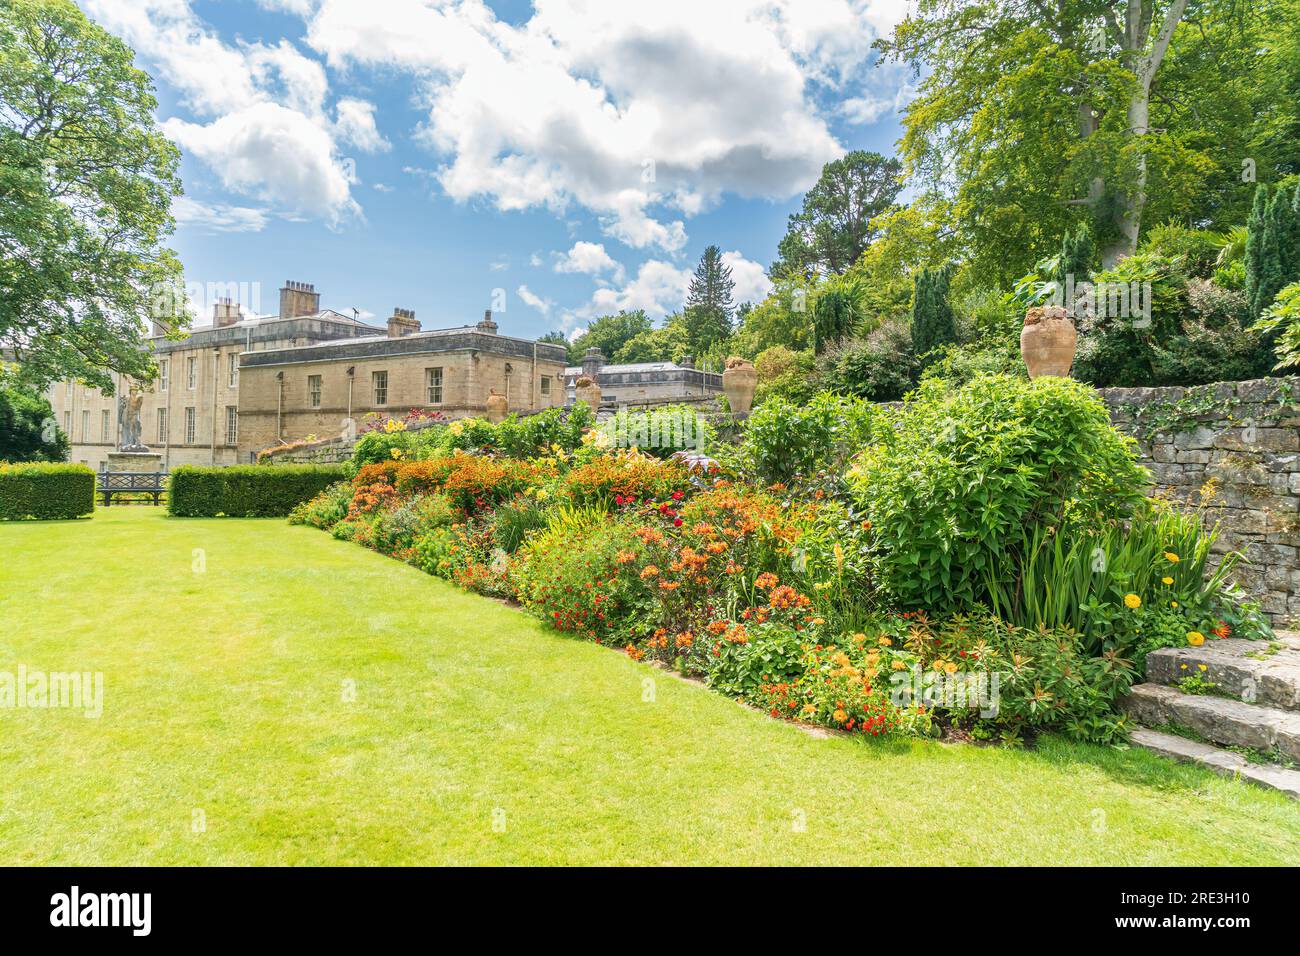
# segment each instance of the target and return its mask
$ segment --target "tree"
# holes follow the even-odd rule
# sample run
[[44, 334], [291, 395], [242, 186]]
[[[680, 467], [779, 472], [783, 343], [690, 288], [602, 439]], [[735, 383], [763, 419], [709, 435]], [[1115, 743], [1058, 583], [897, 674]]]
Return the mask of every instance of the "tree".
[[567, 349], [569, 343], [566, 335], [561, 330], [552, 330], [538, 337], [537, 342], [542, 343], [553, 344], [563, 346]]
[[861, 322], [861, 307], [863, 291], [859, 283], [851, 279], [836, 279], [829, 282], [819, 293], [813, 310], [814, 326], [814, 353], [821, 355], [826, 349], [859, 330]]
[[820, 275], [841, 274], [857, 261], [877, 233], [871, 222], [892, 208], [901, 187], [901, 163], [874, 152], [857, 150], [824, 166], [819, 180], [804, 197], [801, 210], [789, 217], [787, 233], [778, 246], [778, 259], [769, 270], [773, 278], [800, 275], [810, 278]]
[[20, 387], [14, 382], [0, 380], [0, 461], [16, 462], [37, 461], [66, 461], [70, 446], [68, 436], [56, 425], [51, 404], [45, 397]]
[[925, 362], [927, 354], [942, 345], [957, 341], [954, 316], [948, 297], [952, 269], [944, 267], [937, 270], [925, 270], [917, 278], [913, 302], [912, 323], [913, 353], [919, 361]]
[[573, 339], [568, 345], [570, 362], [574, 365], [580, 364], [588, 348], [598, 348], [608, 360], [612, 361], [627, 342], [639, 334], [651, 331], [653, 327], [652, 321], [642, 309], [628, 311], [622, 310], [616, 314], [602, 316], [592, 321], [584, 332]]
[[156, 370], [143, 338], [151, 318], [167, 328], [178, 328], [185, 313], [178, 258], [161, 243], [174, 227], [169, 204], [181, 192], [178, 149], [157, 130], [151, 80], [133, 65], [133, 53], [125, 44], [88, 20], [71, 0], [7, 0], [0, 8], [0, 344], [14, 351], [24, 380], [38, 386], [72, 377], [112, 393], [114, 371], [148, 381]]
[[752, 359], [766, 350], [779, 346], [785, 346], [796, 351], [811, 346], [810, 315], [813, 300], [812, 283], [800, 276], [775, 279], [772, 293], [745, 314], [728, 348], [734, 353]]
[[1247, 223], [1248, 236], [1246, 246], [1246, 296], [1252, 316], [1258, 317], [1270, 307], [1280, 290], [1300, 278], [1300, 184], [1290, 188], [1271, 190], [1265, 185], [1258, 187], [1251, 214]]
[[978, 280], [1006, 286], [1052, 252], [1060, 237], [1085, 211], [1104, 266], [1135, 250], [1142, 224], [1180, 218], [1192, 226], [1222, 228], [1239, 221], [1249, 192], [1246, 172], [1269, 180], [1296, 154], [1287, 137], [1295, 110], [1286, 84], [1295, 73], [1277, 39], [1297, 0], [1267, 0], [1247, 6], [1216, 0], [1200, 0], [1189, 10], [1185, 0], [1014, 0], [984, 5], [963, 0], [922, 0], [916, 13], [878, 44], [883, 53], [925, 71], [918, 97], [908, 106], [901, 151], [909, 175], [917, 175], [927, 189], [952, 199], [957, 222]]
[[710, 351], [718, 344], [727, 340], [731, 336], [734, 306], [732, 296], [735, 285], [731, 268], [723, 263], [719, 246], [711, 245], [704, 250], [689, 286], [684, 312], [686, 332], [689, 345], [697, 356]]

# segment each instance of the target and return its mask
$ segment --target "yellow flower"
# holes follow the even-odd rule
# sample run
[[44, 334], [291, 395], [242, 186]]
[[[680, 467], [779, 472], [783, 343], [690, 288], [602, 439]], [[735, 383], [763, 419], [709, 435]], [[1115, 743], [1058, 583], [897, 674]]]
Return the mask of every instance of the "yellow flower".
[[1178, 563], [1180, 559], [1176, 553], [1170, 552], [1165, 552], [1164, 556], [1166, 560], [1172, 563]]
[[1166, 576], [1161, 579], [1164, 585], [1173, 585], [1173, 577]]
[[1207, 665], [1201, 664], [1199, 666], [1198, 664], [1198, 669], [1203, 672], [1204, 672], [1208, 669]]
[[1187, 669], [1188, 665], [1184, 663], [1180, 665], [1180, 669], [1185, 670]]
[[958, 668], [957, 664], [953, 662], [948, 662], [950, 663], [945, 664], [944, 669], [948, 674], [952, 674], [956, 672]]
[[1204, 644], [1205, 638], [1201, 632], [1197, 631], [1190, 631], [1187, 635], [1187, 640], [1190, 646], [1200, 646]]
[[1124, 596], [1124, 602], [1127, 607], [1131, 609], [1136, 609], [1141, 606], [1141, 599], [1137, 594], [1131, 593]]
[[847, 713], [841, 709], [836, 709], [832, 715], [834, 720], [838, 723], [844, 723], [847, 719]]
[[1171, 600], [1170, 605], [1172, 608], [1176, 608], [1179, 606], [1177, 601], [1172, 601]]
[[878, 643], [882, 646], [887, 647], [892, 646], [892, 640], [886, 636], [879, 637]]
[[907, 665], [903, 661], [899, 660], [894, 660], [891, 666], [893, 670], [902, 670], [907, 669]]

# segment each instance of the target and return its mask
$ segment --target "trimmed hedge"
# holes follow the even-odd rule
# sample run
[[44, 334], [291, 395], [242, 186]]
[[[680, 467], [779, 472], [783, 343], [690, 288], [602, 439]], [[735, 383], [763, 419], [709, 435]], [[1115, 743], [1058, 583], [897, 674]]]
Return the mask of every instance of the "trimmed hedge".
[[95, 505], [95, 474], [87, 465], [64, 463], [30, 463], [8, 464], [0, 463], [0, 519], [73, 519], [93, 513]]
[[346, 478], [344, 465], [245, 465], [224, 467], [179, 466], [172, 472], [168, 488], [168, 508], [171, 515], [184, 517], [286, 517], [299, 504], [314, 497], [328, 486]]

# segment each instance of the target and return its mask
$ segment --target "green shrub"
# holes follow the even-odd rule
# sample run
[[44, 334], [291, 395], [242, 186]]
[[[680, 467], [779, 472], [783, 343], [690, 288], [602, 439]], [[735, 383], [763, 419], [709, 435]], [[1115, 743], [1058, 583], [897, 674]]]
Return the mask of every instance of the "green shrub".
[[168, 490], [168, 508], [171, 515], [183, 517], [208, 517], [222, 515], [229, 517], [286, 517], [299, 505], [311, 499], [346, 476], [342, 465], [247, 465], [223, 467], [180, 466], [172, 472]]
[[93, 513], [95, 504], [95, 473], [85, 465], [61, 463], [42, 463], [6, 464], [0, 461], [0, 519], [70, 519]]
[[876, 567], [881, 584], [906, 608], [960, 610], [986, 600], [989, 575], [1004, 579], [1017, 575], [1017, 548], [1024, 535], [1041, 526], [1093, 525], [1123, 517], [1138, 501], [1149, 476], [1137, 463], [1133, 442], [1113, 428], [1106, 409], [1094, 390], [1072, 380], [1050, 377], [1027, 381], [1007, 376], [985, 376], [954, 390], [937, 381], [923, 383], [904, 405], [893, 428], [878, 431], [876, 443], [864, 451], [849, 475], [873, 528]]
[[903, 321], [889, 320], [862, 337], [848, 339], [829, 348], [819, 362], [821, 384], [826, 388], [843, 395], [853, 396], [876, 402], [897, 401], [915, 385], [917, 364], [912, 348], [912, 336], [909, 327]]
[[752, 413], [746, 424], [741, 456], [763, 483], [791, 483], [800, 477], [809, 478], [820, 470], [840, 468], [860, 450], [873, 433], [882, 414], [880, 409], [859, 400], [823, 393], [804, 405], [798, 406], [780, 399], [771, 401]]
[[354, 488], [350, 481], [340, 481], [328, 487], [315, 497], [296, 506], [290, 514], [289, 524], [305, 524], [321, 529], [329, 529], [347, 516], [349, 506], [353, 498]]

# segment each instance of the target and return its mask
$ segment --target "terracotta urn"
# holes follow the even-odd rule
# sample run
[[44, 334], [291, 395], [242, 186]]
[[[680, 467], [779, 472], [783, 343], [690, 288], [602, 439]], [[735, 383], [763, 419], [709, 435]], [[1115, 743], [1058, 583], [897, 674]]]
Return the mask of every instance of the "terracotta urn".
[[738, 417], [744, 417], [750, 412], [757, 382], [757, 374], [753, 365], [745, 359], [728, 358], [722, 378], [723, 388], [732, 414]]
[[1064, 307], [1058, 306], [1033, 307], [1027, 310], [1020, 339], [1022, 356], [1031, 378], [1046, 376], [1068, 377], [1076, 350], [1077, 334], [1073, 321]]
[[497, 393], [495, 389], [490, 389], [490, 393], [486, 403], [486, 411], [489, 422], [496, 424], [504, 421], [508, 413], [508, 400], [503, 396]]
[[592, 379], [584, 376], [578, 379], [575, 384], [575, 399], [587, 403], [593, 412], [599, 409], [601, 398], [601, 390], [598, 384]]

